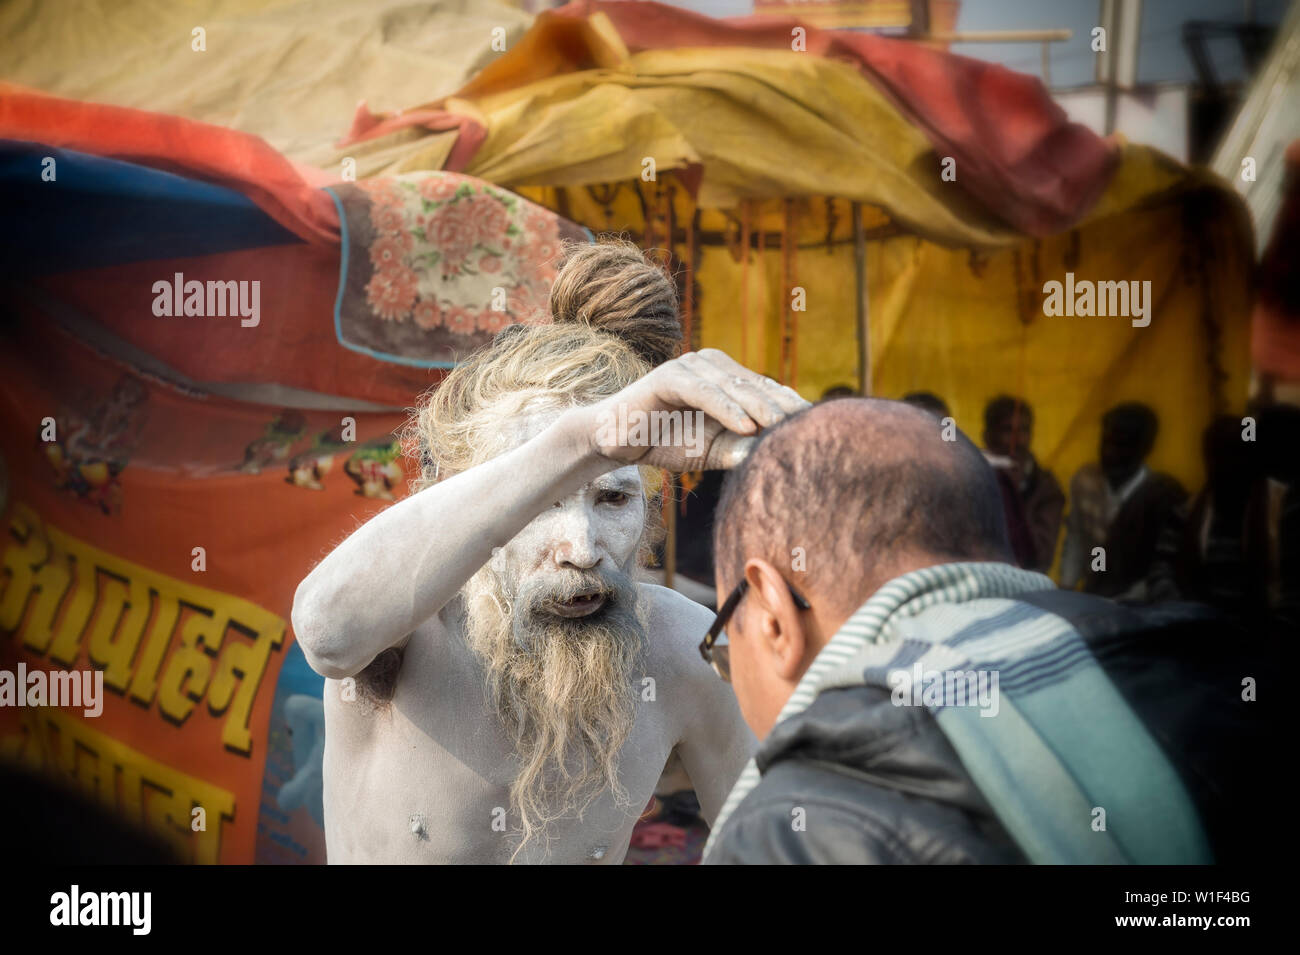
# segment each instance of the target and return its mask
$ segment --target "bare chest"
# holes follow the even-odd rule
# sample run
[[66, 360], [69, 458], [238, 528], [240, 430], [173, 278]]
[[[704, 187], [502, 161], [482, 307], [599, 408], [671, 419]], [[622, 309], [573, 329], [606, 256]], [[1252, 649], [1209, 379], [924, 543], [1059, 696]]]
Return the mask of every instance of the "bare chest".
[[[391, 703], [379, 708], [362, 701], [346, 701], [340, 681], [326, 681], [325, 824], [331, 862], [508, 862], [519, 842], [518, 823], [511, 810], [509, 789], [519, 769], [514, 747], [486, 694], [482, 669], [459, 638], [431, 639], [417, 633], [404, 652]], [[620, 796], [606, 788], [581, 811], [551, 823], [542, 838], [532, 840], [514, 861], [618, 864], [625, 854], [634, 823], [647, 804], [677, 738], [671, 715], [651, 701], [638, 698], [635, 723], [619, 755]]]

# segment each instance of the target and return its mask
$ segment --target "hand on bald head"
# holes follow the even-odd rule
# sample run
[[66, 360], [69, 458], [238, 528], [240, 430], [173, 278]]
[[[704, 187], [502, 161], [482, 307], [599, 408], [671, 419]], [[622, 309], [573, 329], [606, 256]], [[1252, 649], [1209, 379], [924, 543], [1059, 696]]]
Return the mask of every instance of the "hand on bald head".
[[956, 440], [944, 440], [944, 424], [921, 410], [899, 402], [876, 399], [845, 399], [818, 405], [792, 417], [765, 434], [743, 465], [728, 476], [714, 528], [719, 586], [734, 587], [751, 559], [766, 561], [810, 600], [822, 617], [844, 620], [885, 582], [912, 569], [958, 560], [1004, 560], [1009, 554], [1000, 492], [993, 474], [980, 452], [963, 434], [948, 432]]

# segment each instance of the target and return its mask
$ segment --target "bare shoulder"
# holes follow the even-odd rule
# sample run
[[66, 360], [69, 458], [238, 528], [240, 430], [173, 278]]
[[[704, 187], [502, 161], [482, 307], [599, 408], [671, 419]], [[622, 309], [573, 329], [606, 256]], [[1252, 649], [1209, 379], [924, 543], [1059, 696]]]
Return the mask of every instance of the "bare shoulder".
[[645, 603], [648, 633], [652, 660], [688, 675], [712, 676], [712, 671], [699, 655], [698, 646], [714, 619], [714, 614], [710, 609], [673, 590], [656, 584], [637, 583], [638, 591]]
[[673, 590], [652, 584], [640, 584], [647, 606], [649, 655], [648, 674], [656, 676], [656, 697], [670, 717], [676, 744], [686, 744], [680, 754], [698, 792], [702, 790], [707, 817], [712, 819], [756, 742], [743, 721], [734, 691], [701, 656], [698, 647], [715, 618], [712, 610]]

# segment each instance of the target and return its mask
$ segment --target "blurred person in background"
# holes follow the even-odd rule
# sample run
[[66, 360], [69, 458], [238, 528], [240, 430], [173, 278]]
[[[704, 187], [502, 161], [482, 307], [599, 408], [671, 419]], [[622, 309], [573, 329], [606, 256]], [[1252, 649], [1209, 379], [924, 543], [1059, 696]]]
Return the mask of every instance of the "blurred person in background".
[[1216, 419], [1204, 430], [1202, 447], [1207, 482], [1192, 500], [1178, 558], [1178, 582], [1180, 595], [1249, 617], [1267, 610], [1269, 575], [1268, 483], [1263, 470], [1260, 443], [1243, 440], [1243, 422], [1239, 416], [1225, 415]]
[[1158, 431], [1158, 417], [1146, 404], [1131, 402], [1113, 407], [1103, 415], [1098, 463], [1083, 466], [1072, 479], [1066, 539], [1062, 556], [1061, 584], [1068, 588], [1135, 602], [1149, 602], [1177, 597], [1174, 570], [1188, 493], [1174, 477], [1150, 470], [1145, 463], [1154, 446]]
[[850, 386], [842, 384], [838, 384], [830, 387], [825, 390], [819, 400], [823, 402], [826, 401], [856, 396], [856, 391]]
[[1032, 454], [1033, 414], [1031, 407], [1022, 399], [1001, 394], [987, 404], [984, 414], [984, 454], [1002, 484], [1009, 529], [1019, 565], [1046, 574], [1053, 564], [1065, 507], [1065, 496], [1054, 474], [1040, 465]]
[[945, 401], [934, 393], [925, 391], [916, 391], [904, 395], [901, 400], [905, 403], [912, 405], [926, 411], [941, 420], [952, 415]]

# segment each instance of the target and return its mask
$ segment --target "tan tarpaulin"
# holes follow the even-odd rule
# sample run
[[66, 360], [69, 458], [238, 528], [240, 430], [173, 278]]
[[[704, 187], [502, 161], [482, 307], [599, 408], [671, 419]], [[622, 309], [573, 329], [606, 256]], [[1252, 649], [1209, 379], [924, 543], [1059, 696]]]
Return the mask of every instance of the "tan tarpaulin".
[[[531, 15], [498, 0], [433, 0], [414, 4], [406, 0], [270, 0], [10, 0], [0, 5], [0, 78], [67, 97], [179, 115], [256, 134], [293, 160], [319, 165], [338, 175], [332, 144], [344, 134], [361, 99], [373, 109], [396, 109], [453, 91], [499, 54], [492, 49], [493, 30], [500, 27], [506, 44], [515, 43], [532, 21]], [[426, 162], [441, 162], [451, 144], [444, 135], [416, 150]], [[195, 28], [205, 30], [203, 52], [193, 50]]]

